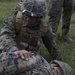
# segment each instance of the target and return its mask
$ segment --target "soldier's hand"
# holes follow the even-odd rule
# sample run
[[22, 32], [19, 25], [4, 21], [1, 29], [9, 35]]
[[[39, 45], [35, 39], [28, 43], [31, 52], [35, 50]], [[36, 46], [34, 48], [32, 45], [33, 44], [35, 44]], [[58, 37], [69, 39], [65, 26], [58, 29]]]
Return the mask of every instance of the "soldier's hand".
[[21, 50], [19, 51], [15, 51], [14, 54], [16, 57], [20, 56], [21, 58], [26, 60], [30, 60], [30, 53], [32, 53], [25, 50]]

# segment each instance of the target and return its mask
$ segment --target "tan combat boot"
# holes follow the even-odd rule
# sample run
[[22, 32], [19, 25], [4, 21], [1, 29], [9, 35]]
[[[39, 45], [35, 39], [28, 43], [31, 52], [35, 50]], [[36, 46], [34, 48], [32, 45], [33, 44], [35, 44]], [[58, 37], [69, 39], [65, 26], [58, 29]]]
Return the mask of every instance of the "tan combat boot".
[[69, 33], [69, 29], [62, 29], [62, 33], [61, 37], [63, 41], [68, 42], [73, 42], [73, 41], [67, 34]]
[[73, 42], [73, 40], [67, 35], [62, 35], [61, 37], [63, 41], [68, 42]]

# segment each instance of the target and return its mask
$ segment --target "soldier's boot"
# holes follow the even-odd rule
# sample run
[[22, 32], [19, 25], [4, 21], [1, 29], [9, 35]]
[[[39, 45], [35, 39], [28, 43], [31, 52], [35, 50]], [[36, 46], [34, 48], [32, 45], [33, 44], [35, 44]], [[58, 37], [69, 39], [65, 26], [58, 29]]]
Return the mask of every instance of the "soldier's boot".
[[63, 41], [68, 42], [73, 42], [73, 40], [67, 35], [62, 35], [62, 37]]
[[73, 42], [73, 41], [68, 35], [67, 36], [68, 32], [65, 28], [64, 30], [63, 28], [61, 37], [63, 41], [68, 42]]

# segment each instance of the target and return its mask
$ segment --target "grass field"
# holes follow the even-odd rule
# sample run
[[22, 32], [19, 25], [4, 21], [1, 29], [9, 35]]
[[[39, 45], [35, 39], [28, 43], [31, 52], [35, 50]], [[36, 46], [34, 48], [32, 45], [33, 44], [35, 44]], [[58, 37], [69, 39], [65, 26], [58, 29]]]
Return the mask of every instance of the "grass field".
[[17, 3], [18, 2], [10, 2], [4, 1], [6, 2], [0, 2], [0, 27], [1, 27], [3, 20], [7, 18], [11, 13], [15, 7]]
[[[75, 14], [73, 14], [72, 17], [70, 29], [69, 35], [72, 37], [73, 41], [74, 39], [73, 43], [69, 43], [63, 42], [60, 38], [61, 33], [61, 29], [62, 21], [60, 21], [60, 24], [58, 29], [56, 38], [57, 46], [63, 59], [63, 61], [64, 61], [70, 65], [72, 67], [73, 71], [73, 75], [75, 75], [75, 25], [74, 27], [75, 23]], [[16, 6], [17, 2], [0, 2], [0, 28], [1, 28], [3, 20], [7, 18], [11, 13], [12, 12], [14, 7]], [[49, 61], [50, 60], [50, 56], [45, 47], [44, 46], [43, 44], [40, 49], [40, 51], [41, 55], [47, 59]]]

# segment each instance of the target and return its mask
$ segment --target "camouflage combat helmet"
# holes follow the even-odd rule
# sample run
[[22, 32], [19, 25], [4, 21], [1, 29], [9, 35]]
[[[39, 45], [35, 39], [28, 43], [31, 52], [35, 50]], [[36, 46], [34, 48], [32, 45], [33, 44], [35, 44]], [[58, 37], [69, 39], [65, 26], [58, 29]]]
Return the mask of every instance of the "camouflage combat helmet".
[[46, 13], [46, 4], [45, 0], [24, 0], [21, 7], [22, 13], [24, 13], [34, 17], [45, 17]]
[[62, 71], [62, 75], [72, 75], [72, 68], [66, 63], [61, 61], [55, 60], [50, 63], [50, 64], [54, 63], [58, 64]]

